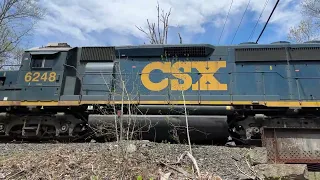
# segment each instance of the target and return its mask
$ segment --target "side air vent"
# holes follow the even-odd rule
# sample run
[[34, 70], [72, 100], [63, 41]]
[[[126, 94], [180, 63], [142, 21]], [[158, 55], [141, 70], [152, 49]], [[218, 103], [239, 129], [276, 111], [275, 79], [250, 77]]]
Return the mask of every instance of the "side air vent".
[[214, 50], [214, 46], [208, 45], [142, 45], [140, 46], [118, 47], [116, 49], [116, 56], [119, 57], [124, 58], [122, 57], [136, 58], [140, 57], [143, 58], [147, 58], [154, 57], [161, 58], [161, 56], [166, 56], [171, 58], [174, 57], [205, 57], [213, 53], [215, 49]]
[[287, 50], [284, 48], [245, 48], [237, 49], [235, 50], [235, 54], [236, 62], [251, 62], [272, 61], [288, 61], [286, 60], [293, 61], [320, 61], [320, 47], [299, 47], [295, 48], [288, 48]]
[[103, 62], [114, 61], [116, 57], [115, 54], [115, 48], [113, 47], [83, 47], [81, 52], [81, 56], [80, 61], [88, 61], [92, 62], [94, 61]]
[[297, 61], [298, 60], [320, 60], [320, 47], [301, 47], [299, 48], [291, 48], [290, 51], [290, 59], [293, 60]]
[[271, 61], [286, 60], [286, 55], [285, 48], [240, 48], [235, 50], [235, 54], [236, 62], [256, 61]]
[[181, 57], [200, 57], [207, 56], [213, 52], [213, 49], [208, 47], [202, 46], [193, 46], [195, 47], [189, 46], [191, 47], [165, 47], [164, 50], [164, 54], [165, 54], [170, 57], [174, 56]]

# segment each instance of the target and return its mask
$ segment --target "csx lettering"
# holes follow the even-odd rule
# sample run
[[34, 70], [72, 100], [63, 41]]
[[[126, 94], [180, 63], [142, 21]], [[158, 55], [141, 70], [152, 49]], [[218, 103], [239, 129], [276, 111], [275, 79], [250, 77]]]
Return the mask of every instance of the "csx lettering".
[[38, 81], [48, 82], [46, 81], [52, 82], [56, 81], [56, 72], [45, 72], [41, 74], [40, 72], [28, 72], [26, 73], [24, 78], [25, 82], [40, 82]]
[[[153, 62], [145, 66], [142, 71], [141, 78], [142, 84], [148, 89], [152, 91], [160, 91], [168, 87], [170, 82], [171, 90], [187, 90], [191, 88], [194, 90], [227, 90], [227, 84], [221, 84], [213, 75], [221, 68], [226, 68], [226, 61], [195, 61], [193, 62], [177, 62], [173, 64], [170, 62]], [[153, 70], [158, 70], [166, 74], [172, 74], [175, 78], [173, 79], [165, 78], [158, 82], [151, 82], [150, 75]], [[190, 75], [191, 71], [194, 67], [201, 75], [199, 80], [193, 84], [192, 82], [192, 78]], [[180, 83], [179, 80], [183, 80], [183, 83]]]

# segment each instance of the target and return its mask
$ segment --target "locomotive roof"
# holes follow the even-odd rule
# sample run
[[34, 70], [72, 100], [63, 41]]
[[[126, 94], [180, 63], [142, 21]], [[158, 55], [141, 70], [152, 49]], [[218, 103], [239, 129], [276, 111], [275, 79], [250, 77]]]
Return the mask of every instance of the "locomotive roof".
[[[268, 44], [259, 44], [252, 42], [248, 42], [232, 45], [221, 45], [217, 46], [210, 44], [150, 44], [138, 45], [116, 46], [82, 46], [85, 47], [113, 47], [116, 49], [128, 49], [153, 48], [157, 49], [158, 48], [182, 47], [205, 47], [214, 49], [217, 47], [230, 47], [249, 48], [253, 48], [251, 47], [260, 48], [281, 47], [288, 47], [286, 46], [295, 47], [320, 47], [320, 41], [310, 41], [302, 43], [294, 44], [290, 43], [286, 41], [277, 41], [279, 42], [275, 42]], [[81, 48], [80, 46], [78, 47], [72, 47], [65, 43], [50, 43], [46, 46], [42, 47], [36, 47], [26, 50], [28, 52], [32, 52], [37, 53], [35, 52], [43, 53], [47, 52], [48, 54], [58, 52], [65, 51], [69, 51], [70, 49], [77, 48]]]

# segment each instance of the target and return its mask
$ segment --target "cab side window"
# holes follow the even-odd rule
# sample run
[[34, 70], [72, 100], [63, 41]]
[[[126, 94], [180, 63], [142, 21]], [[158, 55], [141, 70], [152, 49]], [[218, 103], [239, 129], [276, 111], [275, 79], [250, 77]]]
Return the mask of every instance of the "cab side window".
[[41, 59], [32, 59], [32, 67], [38, 68], [42, 67], [42, 64], [43, 60]]
[[32, 55], [32, 60], [31, 67], [34, 68], [51, 68], [55, 65], [54, 64], [55, 57], [51, 55], [34, 55], [33, 57]]

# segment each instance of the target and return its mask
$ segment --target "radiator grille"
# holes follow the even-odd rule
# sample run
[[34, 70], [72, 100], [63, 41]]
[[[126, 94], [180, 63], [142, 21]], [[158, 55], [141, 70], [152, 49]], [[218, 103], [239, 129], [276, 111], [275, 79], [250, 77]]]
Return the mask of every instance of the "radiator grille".
[[164, 53], [168, 55], [166, 56], [171, 56], [186, 57], [190, 56], [191, 57], [199, 57], [206, 56], [210, 53], [208, 52], [206, 52], [206, 47], [202, 46], [198, 47], [168, 47], [164, 48]]
[[293, 60], [320, 60], [320, 47], [306, 47], [304, 48], [291, 48], [290, 51], [290, 55], [291, 55], [290, 59]]
[[286, 55], [285, 48], [244, 48], [240, 49], [236, 49], [235, 51], [235, 54], [236, 62], [255, 61], [271, 61], [286, 60]]
[[84, 47], [82, 48], [81, 57], [80, 61], [114, 61], [115, 59], [115, 48], [113, 47]]
[[[236, 62], [257, 61], [287, 61], [287, 57], [286, 50], [283, 46], [283, 48], [247, 48], [237, 49], [235, 50], [235, 54]], [[316, 60], [320, 60], [320, 47], [301, 47], [297, 48], [288, 48], [289, 61], [312, 60], [312, 61]]]

